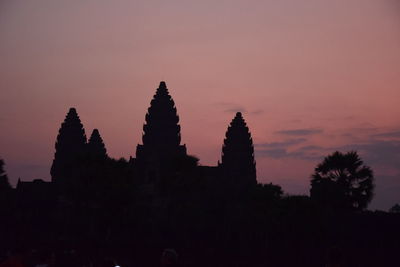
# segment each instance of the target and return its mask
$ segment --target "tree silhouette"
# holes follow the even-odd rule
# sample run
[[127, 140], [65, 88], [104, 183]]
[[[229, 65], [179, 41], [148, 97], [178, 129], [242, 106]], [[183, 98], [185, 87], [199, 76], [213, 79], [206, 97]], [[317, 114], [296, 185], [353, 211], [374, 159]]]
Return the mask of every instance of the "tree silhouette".
[[395, 204], [394, 206], [390, 208], [389, 212], [394, 213], [400, 213], [400, 205], [399, 204]]
[[0, 160], [0, 192], [11, 189], [11, 187], [9, 183], [8, 178], [5, 172], [4, 167], [4, 162], [1, 158]]
[[337, 151], [326, 157], [316, 168], [311, 180], [311, 187], [310, 194], [312, 199], [319, 202], [324, 206], [329, 206], [333, 208], [357, 210], [364, 210], [372, 199], [374, 186], [373, 183], [374, 178], [372, 169], [370, 167], [363, 165], [363, 162], [356, 151], [351, 151], [345, 154]]

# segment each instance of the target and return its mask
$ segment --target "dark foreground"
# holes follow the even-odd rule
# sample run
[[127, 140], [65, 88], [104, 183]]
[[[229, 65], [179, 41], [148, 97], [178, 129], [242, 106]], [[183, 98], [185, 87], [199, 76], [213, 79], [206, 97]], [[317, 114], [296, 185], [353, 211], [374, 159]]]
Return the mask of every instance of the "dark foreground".
[[[54, 266], [106, 266], [110, 259], [121, 267], [138, 266], [148, 267], [159, 266], [163, 249], [172, 248], [177, 252], [179, 266], [195, 267], [200, 266], [360, 266], [398, 266], [400, 246], [400, 214], [381, 212], [348, 212], [336, 213], [328, 212], [314, 206], [307, 197], [284, 197], [278, 200], [271, 200], [261, 207], [241, 201], [241, 205], [231, 206], [231, 210], [216, 203], [214, 205], [182, 207], [178, 209], [177, 205], [165, 212], [164, 208], [142, 209], [136, 208], [133, 216], [121, 217], [117, 211], [107, 210], [106, 214], [92, 213], [86, 208], [66, 211], [62, 214], [50, 213], [42, 207], [38, 209], [33, 208], [11, 212], [1, 220], [1, 260], [5, 260], [10, 253], [24, 259], [25, 266], [35, 266], [41, 262], [47, 262]], [[340, 262], [342, 265], [327, 265], [331, 262]]]

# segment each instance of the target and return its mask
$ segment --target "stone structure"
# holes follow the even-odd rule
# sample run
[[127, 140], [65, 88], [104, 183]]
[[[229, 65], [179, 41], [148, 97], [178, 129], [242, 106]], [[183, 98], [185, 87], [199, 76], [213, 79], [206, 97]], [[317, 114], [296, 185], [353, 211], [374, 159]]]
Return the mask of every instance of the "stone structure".
[[179, 117], [174, 102], [169, 93], [165, 82], [161, 81], [159, 87], [151, 102], [147, 113], [145, 117], [145, 123], [143, 127], [142, 146], [141, 144], [137, 145], [135, 164], [142, 170], [141, 174], [145, 176], [144, 178], [145, 182], [152, 182], [158, 177], [160, 172], [164, 165], [169, 163], [176, 158], [186, 155], [186, 146], [180, 144], [181, 140]]
[[[136, 158], [131, 159], [131, 166], [134, 170], [135, 178], [139, 184], [150, 185], [157, 183], [166, 171], [180, 162], [186, 162], [182, 158], [187, 157], [186, 145], [181, 145], [181, 138], [179, 118], [175, 104], [167, 89], [166, 83], [162, 81], [150, 103], [143, 128], [142, 144], [137, 144]], [[62, 124], [57, 137], [55, 158], [51, 169], [52, 181], [59, 184], [66, 181], [72, 176], [80, 180], [78, 170], [75, 169], [77, 161], [82, 160], [83, 164], [87, 164], [91, 159], [108, 158], [106, 148], [98, 130], [94, 128], [88, 143], [86, 143], [85, 131], [75, 108], [71, 108]], [[214, 179], [221, 178], [225, 181], [243, 188], [257, 183], [256, 178], [256, 167], [254, 157], [254, 150], [251, 135], [241, 113], [238, 112], [228, 128], [222, 149], [222, 162], [216, 166], [198, 166], [199, 175]]]
[[52, 182], [58, 183], [62, 183], [71, 176], [75, 175], [76, 165], [80, 157], [82, 157], [85, 152], [86, 144], [86, 138], [85, 131], [75, 108], [70, 108], [65, 120], [61, 125], [55, 146], [56, 152], [51, 168], [51, 172]]
[[107, 152], [102, 138], [101, 137], [99, 132], [98, 129], [94, 129], [90, 137], [87, 145], [88, 149], [88, 153], [90, 157], [99, 158], [99, 159], [103, 159], [107, 158]]
[[233, 183], [239, 186], [252, 185], [257, 183], [256, 178], [256, 166], [254, 158], [254, 148], [250, 132], [240, 112], [237, 112], [235, 116], [227, 130], [222, 149], [222, 159], [220, 167], [221, 167], [225, 177]]

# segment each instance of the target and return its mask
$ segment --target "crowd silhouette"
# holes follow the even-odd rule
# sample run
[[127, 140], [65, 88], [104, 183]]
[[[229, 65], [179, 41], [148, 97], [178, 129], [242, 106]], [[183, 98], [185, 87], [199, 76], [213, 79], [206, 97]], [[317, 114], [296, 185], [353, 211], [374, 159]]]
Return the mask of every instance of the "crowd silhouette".
[[71, 108], [60, 128], [55, 145], [56, 150], [51, 170], [51, 183], [39, 179], [29, 182], [19, 180], [15, 189], [10, 186], [4, 168], [4, 161], [0, 160], [0, 266], [189, 266], [386, 266], [395, 260], [400, 244], [400, 213], [394, 208], [393, 212], [372, 212], [365, 210], [373, 195], [373, 172], [353, 150], [347, 153], [335, 152], [328, 156], [315, 169], [310, 180], [310, 196], [296, 196], [284, 194], [280, 185], [257, 183], [253, 144], [250, 132], [241, 113], [237, 113], [228, 127], [222, 149], [222, 160], [215, 166], [200, 166], [196, 157], [187, 154], [186, 146], [181, 144], [179, 119], [174, 102], [169, 94], [165, 82], [161, 82], [146, 114], [142, 142], [137, 146], [136, 157], [128, 160], [110, 158], [98, 129], [94, 129], [88, 141], [76, 109]]

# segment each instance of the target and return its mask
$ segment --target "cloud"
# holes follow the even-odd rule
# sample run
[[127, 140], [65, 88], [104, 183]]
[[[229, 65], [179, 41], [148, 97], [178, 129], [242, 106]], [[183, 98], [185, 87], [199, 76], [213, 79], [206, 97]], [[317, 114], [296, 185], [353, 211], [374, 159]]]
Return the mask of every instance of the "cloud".
[[319, 146], [311, 145], [307, 146], [305, 146], [300, 148], [300, 150], [305, 151], [309, 151], [322, 150], [323, 148]]
[[[322, 146], [315, 144], [304, 144], [309, 140], [302, 136], [324, 132], [322, 129], [300, 129], [280, 131], [278, 133], [295, 136], [299, 135], [299, 138], [295, 138], [289, 139], [279, 142], [263, 143], [255, 144], [255, 149], [257, 156], [263, 157], [280, 158], [296, 158], [300, 160], [310, 160], [314, 161], [322, 158], [336, 151], [339, 151], [344, 153], [353, 150], [358, 152], [367, 164], [381, 168], [386, 167], [387, 169], [400, 171], [400, 140], [396, 140], [400, 135], [400, 130], [394, 130], [381, 133], [375, 133], [380, 130], [376, 128], [374, 134], [372, 128], [364, 138], [353, 138], [349, 143], [344, 145]], [[354, 135], [352, 131], [347, 133], [352, 136]], [[392, 139], [386, 139], [394, 137]], [[339, 135], [344, 135], [339, 133]]]
[[256, 151], [256, 155], [260, 157], [267, 157], [275, 159], [289, 158], [303, 160], [314, 161], [318, 161], [322, 159], [324, 155], [320, 153], [315, 151], [303, 151], [302, 149], [298, 149], [293, 151], [288, 151], [290, 150], [282, 148], [278, 148], [276, 149], [257, 149]]
[[282, 148], [279, 148], [275, 149], [256, 149], [256, 152], [257, 156], [262, 157], [267, 157], [276, 159], [280, 158], [284, 158], [288, 157], [287, 150]]
[[233, 113], [240, 112], [245, 113], [248, 111], [242, 106], [234, 103], [228, 102], [216, 102], [218, 103], [214, 103], [213, 105], [223, 109], [224, 112], [229, 113]]
[[345, 151], [354, 150], [358, 151], [362, 154], [364, 159], [368, 164], [384, 166], [400, 171], [400, 141], [392, 140], [391, 141], [373, 140], [369, 141], [369, 142], [361, 144], [351, 144], [339, 147], [336, 149]]
[[[338, 146], [334, 146], [324, 147], [316, 145], [307, 145], [298, 147], [308, 140], [304, 138], [289, 139], [281, 142], [255, 144], [256, 155], [260, 157], [281, 158], [295, 158], [301, 160], [310, 160], [312, 161], [319, 160], [335, 151], [340, 151], [344, 153], [353, 150], [358, 152], [367, 164], [377, 167], [400, 171], [400, 140], [381, 140], [370, 137], [369, 139], [359, 142]], [[372, 135], [375, 136], [397, 136], [398, 132], [390, 132], [386, 133]]]
[[[289, 147], [301, 144], [307, 141], [307, 139], [303, 138], [299, 138], [295, 139], [290, 139], [280, 142], [263, 143], [259, 144], [255, 144], [255, 151], [258, 157], [268, 157], [277, 159], [278, 158], [282, 158], [293, 157], [296, 155], [290, 155], [292, 154], [287, 151]], [[298, 158], [301, 155], [297, 155]]]
[[229, 113], [234, 113], [238, 112], [245, 113], [247, 112], [245, 108], [241, 107], [232, 107], [234, 108], [229, 108], [224, 110], [224, 112]]
[[290, 146], [299, 144], [304, 142], [308, 140], [304, 138], [298, 138], [296, 139], [289, 139], [281, 142], [277, 142], [265, 143], [255, 144], [255, 147], [264, 148], [274, 149], [275, 148], [286, 148]]
[[275, 133], [283, 135], [294, 136], [306, 136], [321, 133], [323, 132], [323, 129], [294, 129], [290, 130], [283, 130], [275, 132]]
[[315, 161], [321, 160], [324, 156], [325, 155], [318, 150], [310, 150], [301, 148], [291, 151], [287, 149], [282, 148], [278, 148], [276, 149], [257, 149], [256, 152], [257, 156], [263, 157], [267, 157], [276, 159], [289, 158], [302, 160]]
[[253, 115], [259, 115], [265, 112], [263, 111], [265, 110], [259, 109], [249, 112]]
[[372, 135], [372, 137], [381, 138], [400, 138], [400, 130], [398, 131], [394, 131], [381, 133]]

